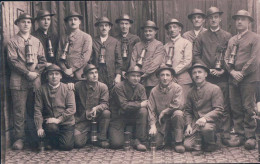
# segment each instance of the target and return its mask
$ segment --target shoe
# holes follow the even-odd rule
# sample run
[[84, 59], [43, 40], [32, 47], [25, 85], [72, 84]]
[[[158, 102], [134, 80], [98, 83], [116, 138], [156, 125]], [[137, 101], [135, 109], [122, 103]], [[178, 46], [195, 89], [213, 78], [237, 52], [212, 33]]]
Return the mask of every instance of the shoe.
[[134, 144], [134, 148], [139, 151], [146, 151], [147, 149], [148, 148], [137, 139], [135, 139]]
[[247, 139], [244, 145], [245, 149], [250, 150], [255, 149], [256, 145], [256, 139], [254, 138], [250, 138], [248, 139]]
[[240, 135], [231, 135], [231, 137], [228, 141], [227, 139], [227, 146], [232, 147], [238, 147], [244, 144], [245, 140], [244, 142], [244, 137]]
[[213, 152], [217, 150], [218, 148], [219, 147], [215, 144], [206, 144], [205, 146], [204, 144], [203, 150], [206, 152]]
[[17, 139], [19, 140], [16, 140], [12, 147], [14, 150], [22, 150], [24, 146], [24, 141], [21, 139]]
[[175, 145], [174, 148], [177, 153], [184, 153], [185, 152], [185, 148], [182, 143], [179, 143]]
[[97, 145], [98, 143], [98, 147], [99, 146], [103, 148], [109, 148], [110, 145], [108, 141], [104, 140], [105, 141], [98, 141]]

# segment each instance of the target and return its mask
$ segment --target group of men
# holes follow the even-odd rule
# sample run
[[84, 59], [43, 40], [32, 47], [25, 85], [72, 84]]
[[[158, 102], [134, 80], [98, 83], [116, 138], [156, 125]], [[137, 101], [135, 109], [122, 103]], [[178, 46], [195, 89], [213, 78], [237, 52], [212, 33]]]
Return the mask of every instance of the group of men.
[[[144, 37], [142, 41], [138, 36], [128, 32], [134, 22], [126, 13], [115, 20], [120, 29], [120, 35], [113, 37], [108, 34], [114, 24], [106, 17], [99, 18], [95, 24], [99, 35], [93, 39], [90, 35], [80, 30], [83, 16], [74, 11], [70, 12], [64, 19], [68, 32], [63, 36], [58, 37], [50, 32], [51, 17], [55, 15], [45, 10], [39, 10], [36, 19], [25, 13], [16, 18], [15, 24], [19, 27], [19, 32], [8, 42], [7, 49], [11, 73], [10, 86], [13, 104], [14, 122], [14, 138], [13, 149], [23, 150], [25, 139], [25, 124], [29, 132], [29, 140], [37, 142], [43, 139], [46, 149], [56, 148], [67, 150], [84, 147], [90, 141], [93, 122], [97, 122], [97, 145], [103, 148], [122, 148], [125, 143], [125, 131], [131, 131], [132, 144], [134, 148], [140, 151], [146, 151], [149, 146], [149, 138], [154, 138], [157, 149], [163, 148], [169, 140], [176, 152], [182, 153], [186, 150], [195, 150], [201, 146], [204, 151], [216, 151], [216, 131], [220, 132], [222, 144], [233, 147], [243, 145], [247, 149], [254, 149], [256, 145], [255, 127], [256, 101], [256, 88], [259, 81], [260, 36], [248, 30], [250, 25], [254, 20], [246, 10], [240, 10], [232, 17], [235, 21], [238, 34], [233, 37], [220, 27], [222, 11], [215, 7], [210, 7], [205, 15], [201, 9], [194, 9], [188, 16], [193, 25], [193, 29], [182, 34], [183, 24], [176, 19], [172, 19], [164, 25], [170, 40], [165, 45], [156, 39], [156, 34], [159, 29], [154, 22], [150, 20], [146, 21], [142, 27]], [[31, 34], [31, 28], [34, 21], [38, 23], [39, 28]], [[208, 29], [203, 28], [206, 19], [209, 25]], [[229, 136], [233, 126], [235, 135]]]

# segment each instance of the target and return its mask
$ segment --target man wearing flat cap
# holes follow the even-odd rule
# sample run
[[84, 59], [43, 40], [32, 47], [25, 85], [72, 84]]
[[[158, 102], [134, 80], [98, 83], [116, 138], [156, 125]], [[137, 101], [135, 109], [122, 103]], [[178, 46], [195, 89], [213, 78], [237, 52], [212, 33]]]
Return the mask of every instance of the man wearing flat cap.
[[157, 32], [159, 28], [156, 26], [155, 22], [149, 20], [145, 22], [145, 24], [140, 28], [143, 30], [144, 34], [144, 39], [140, 42], [135, 45], [133, 49], [131, 61], [131, 67], [136, 65], [139, 66], [144, 74], [141, 77], [141, 82], [145, 87], [147, 96], [149, 97], [151, 89], [158, 84], [158, 80], [156, 76], [156, 71], [162, 63], [164, 59], [165, 55], [165, 51], [162, 42], [158, 41], [155, 37]]
[[166, 143], [166, 138], [167, 132], [170, 132], [172, 137], [172, 145], [176, 152], [180, 153], [184, 153], [185, 149], [183, 145], [184, 137], [184, 124], [185, 126], [184, 118], [184, 114], [182, 110], [183, 108], [183, 96], [182, 87], [173, 81], [173, 78], [176, 72], [172, 68], [162, 64], [156, 74], [159, 79], [159, 84], [154, 87], [151, 92], [150, 96], [148, 100], [148, 107], [147, 107], [149, 115], [148, 119], [150, 127], [149, 134], [155, 136], [156, 147], [159, 149], [163, 148]]
[[209, 29], [198, 36], [194, 43], [193, 50], [193, 63], [200, 63], [206, 66], [211, 70], [207, 77], [207, 81], [217, 85], [220, 87], [224, 95], [224, 112], [222, 120], [223, 125], [219, 127], [222, 131], [221, 135], [221, 139], [223, 144], [229, 146], [231, 145], [230, 140], [230, 132], [231, 128], [230, 110], [229, 94], [228, 83], [228, 73], [225, 68], [223, 60], [225, 52], [228, 42], [231, 37], [231, 34], [221, 29], [220, 25], [222, 12], [218, 8], [214, 7], [210, 7], [207, 12], [207, 20], [209, 23]]
[[91, 56], [92, 50], [92, 39], [90, 35], [80, 30], [80, 25], [83, 18], [83, 16], [74, 11], [71, 11], [65, 18], [64, 20], [66, 25], [68, 29], [68, 31], [65, 35], [60, 37], [59, 44], [57, 59], [57, 62], [61, 68], [65, 75], [63, 79], [64, 83], [74, 83], [79, 80], [82, 80], [81, 76], [84, 68], [87, 64], [88, 63]]
[[236, 14], [232, 16], [235, 21], [238, 34], [234, 36], [230, 39], [228, 43], [228, 47], [225, 56], [225, 62], [226, 68], [229, 74], [229, 88], [231, 107], [234, 125], [235, 134], [237, 135], [233, 146], [239, 146], [244, 144], [244, 147], [249, 150], [254, 149], [256, 145], [255, 132], [256, 126], [256, 122], [254, 118], [255, 114], [255, 99], [256, 83], [260, 78], [258, 73], [259, 67], [260, 38], [256, 33], [249, 31], [249, 27], [254, 20], [250, 15], [248, 11], [244, 10], [239, 10]]
[[113, 25], [107, 17], [102, 17], [98, 19], [99, 20], [95, 23], [95, 27], [96, 27], [98, 32], [98, 36], [95, 37], [93, 41], [93, 49], [92, 58], [91, 62], [98, 68], [99, 76], [99, 80], [107, 85], [109, 90], [110, 90], [114, 87], [113, 86], [121, 82], [122, 64], [121, 50], [120, 43], [117, 39], [111, 36], [110, 36], [109, 32], [111, 29]]
[[34, 117], [34, 121], [37, 129], [37, 133], [40, 138], [43, 138], [45, 145], [45, 149], [50, 149], [55, 148], [63, 150], [71, 150], [74, 145], [74, 130], [75, 122], [74, 113], [76, 112], [76, 108], [74, 92], [68, 88], [68, 86], [60, 81], [62, 78], [62, 71], [58, 65], [52, 64], [46, 68], [46, 78], [48, 82], [39, 88], [36, 93], [34, 111], [35, 109]]
[[121, 55], [123, 60], [122, 73], [123, 78], [125, 74], [130, 66], [130, 62], [133, 49], [134, 45], [139, 42], [140, 42], [140, 38], [136, 35], [130, 33], [130, 29], [132, 25], [134, 22], [127, 14], [123, 14], [118, 19], [117, 18], [115, 22], [119, 25], [120, 33], [116, 36], [114, 37], [116, 38], [120, 41], [121, 45]]
[[[15, 36], [11, 38], [7, 45], [7, 59], [10, 65], [11, 73], [10, 82], [10, 86], [13, 106], [14, 120], [14, 139], [15, 141], [13, 145], [13, 149], [23, 149], [24, 142], [25, 138], [25, 119], [29, 128], [33, 123], [33, 111], [34, 95], [34, 91], [41, 86], [40, 76], [46, 64], [46, 60], [43, 47], [39, 39], [35, 38], [34, 36], [30, 35], [33, 19], [29, 14], [25, 13], [19, 16], [14, 23], [19, 27], [19, 32]], [[31, 132], [30, 128], [29, 130]]]
[[47, 65], [49, 65], [52, 63], [56, 63], [56, 57], [58, 45], [58, 36], [52, 32], [51, 32], [50, 28], [51, 22], [51, 17], [55, 15], [46, 10], [39, 10], [37, 14], [37, 17], [33, 20], [38, 22], [38, 29], [32, 33], [32, 35], [39, 39], [41, 42], [44, 48], [45, 54], [46, 59], [49, 64]]
[[223, 95], [221, 89], [217, 85], [207, 82], [206, 78], [210, 71], [206, 66], [202, 64], [196, 63], [191, 68], [191, 75], [195, 83], [191, 91], [189, 92], [187, 101], [184, 108], [185, 114], [185, 119], [187, 127], [185, 133], [185, 138], [184, 145], [186, 149], [190, 151], [195, 150], [202, 150], [200, 149], [202, 146], [203, 151], [211, 152], [216, 150], [218, 148], [216, 144], [216, 127], [219, 122], [219, 120], [222, 116], [224, 108], [223, 107]]
[[75, 91], [76, 103], [77, 107], [75, 117], [76, 121], [75, 130], [74, 137], [75, 135], [75, 147], [79, 148], [85, 146], [87, 142], [90, 137], [91, 123], [93, 121], [98, 121], [99, 132], [97, 137], [98, 141], [97, 143], [100, 147], [104, 148], [108, 148], [109, 146], [107, 135], [108, 128], [110, 120], [110, 113], [108, 105], [109, 94], [108, 87], [103, 83], [98, 81], [99, 74], [97, 68], [93, 64], [89, 64], [84, 68], [82, 76], [86, 80], [75, 83]]
[[147, 105], [147, 98], [144, 86], [139, 83], [143, 73], [138, 66], [133, 66], [135, 67], [130, 67], [126, 73], [126, 79], [117, 85], [115, 87], [113, 91], [111, 96], [114, 99], [111, 99], [111, 110], [112, 116], [109, 130], [110, 142], [112, 148], [119, 148], [123, 147], [124, 143], [124, 131], [127, 125], [135, 125], [136, 128], [134, 138], [134, 148], [140, 151], [147, 151], [146, 145], [147, 133], [147, 117], [148, 115], [146, 107]]
[[181, 32], [183, 28], [183, 25], [176, 19], [171, 19], [166, 25], [165, 23], [165, 28], [170, 39], [170, 41], [164, 45], [164, 47], [166, 51], [165, 64], [173, 68], [175, 72], [175, 76], [177, 80], [177, 83], [182, 86], [184, 99], [184, 105], [188, 93], [191, 87], [192, 81], [192, 80], [188, 71], [192, 64], [192, 43], [185, 39], [181, 36]]
[[207, 30], [207, 29], [203, 27], [205, 22], [205, 18], [206, 16], [202, 10], [196, 8], [188, 15], [188, 19], [192, 22], [193, 26], [193, 29], [184, 33], [183, 35], [183, 39], [184, 38], [188, 40], [192, 43], [194, 44], [194, 42], [197, 37], [200, 33], [202, 33]]

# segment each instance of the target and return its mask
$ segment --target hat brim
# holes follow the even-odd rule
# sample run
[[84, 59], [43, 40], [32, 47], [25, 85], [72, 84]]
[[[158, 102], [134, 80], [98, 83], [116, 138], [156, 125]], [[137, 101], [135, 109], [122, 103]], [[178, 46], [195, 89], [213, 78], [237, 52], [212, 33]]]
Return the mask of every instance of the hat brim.
[[129, 75], [129, 74], [134, 72], [139, 73], [141, 74], [139, 75], [143, 75], [144, 73], [140, 71], [129, 71], [131, 72], [127, 72], [126, 71], [125, 76]]
[[193, 13], [188, 15], [188, 19], [192, 19], [192, 16], [195, 15], [200, 15], [205, 18], [206, 18], [206, 14], [202, 13]]
[[14, 24], [17, 25], [20, 20], [25, 19], [30, 19], [33, 24], [34, 20], [33, 18], [20, 18], [19, 20], [19, 18], [15, 20]]
[[167, 70], [171, 71], [172, 75], [174, 76], [176, 74], [174, 70], [174, 68], [173, 70], [170, 66], [169, 68], [163, 68], [159, 69], [156, 73], [156, 75], [158, 78], [160, 74], [163, 70]]
[[252, 22], [254, 22], [254, 18], [250, 17], [252, 16], [240, 15], [234, 15], [233, 14], [232, 19], [236, 20], [236, 19], [238, 16], [250, 18], [248, 19]]
[[110, 22], [106, 21], [100, 21], [102, 22], [97, 22], [95, 23], [95, 27], [99, 26], [100, 23], [107, 23], [111, 26], [112, 26], [114, 25]]
[[220, 11], [218, 12], [215, 12], [208, 15], [206, 15], [206, 18], [210, 16], [211, 15], [219, 13], [217, 14], [221, 15], [225, 12]]
[[116, 24], [120, 23], [121, 20], [125, 20], [130, 22], [130, 24], [133, 24], [134, 21], [130, 19], [116, 19], [115, 23], [118, 23]]
[[195, 68], [201, 68], [205, 70], [208, 74], [210, 74], [210, 70], [206, 67], [201, 65], [195, 65], [197, 66], [193, 66], [191, 67], [189, 73], [190, 71], [190, 75], [192, 75], [192, 70]]
[[81, 15], [72, 15], [65, 17], [64, 20], [66, 23], [70, 17], [77, 17], [82, 20], [83, 18], [83, 16]]
[[143, 26], [141, 27], [142, 31], [143, 29], [148, 27], [149, 28], [154, 28], [155, 30], [159, 30], [159, 28], [154, 26]]
[[34, 18], [35, 21], [46, 16], [53, 16], [57, 14], [47, 14], [45, 15], [44, 15]]
[[166, 26], [164, 26], [167, 31], [169, 25], [172, 24], [176, 24], [182, 28], [183, 30], [183, 24], [182, 24], [179, 22], [170, 22], [166, 24], [164, 25]]

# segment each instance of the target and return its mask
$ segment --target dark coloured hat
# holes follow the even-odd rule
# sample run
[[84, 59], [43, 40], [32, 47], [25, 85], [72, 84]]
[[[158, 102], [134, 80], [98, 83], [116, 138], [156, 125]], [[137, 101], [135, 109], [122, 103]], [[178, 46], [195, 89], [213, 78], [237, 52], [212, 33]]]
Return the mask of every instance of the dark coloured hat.
[[175, 72], [173, 68], [168, 66], [164, 64], [162, 64], [159, 68], [156, 73], [156, 76], [159, 77], [159, 75], [163, 70], [167, 70], [171, 71], [172, 75], [175, 75]]
[[248, 11], [244, 10], [239, 10], [236, 14], [231, 17], [235, 20], [238, 16], [248, 17], [251, 22], [255, 21], [254, 20], [254, 19], [250, 14]]
[[207, 12], [207, 16], [205, 17], [207, 17], [213, 14], [218, 13], [221, 15], [224, 13], [221, 11], [216, 7], [210, 7]]
[[22, 19], [30, 19], [32, 22], [33, 24], [33, 19], [30, 14], [26, 13], [21, 14], [15, 21], [14, 23], [16, 26], [18, 22]]
[[196, 8], [194, 9], [193, 9], [191, 13], [188, 15], [188, 19], [191, 19], [193, 15], [200, 15], [205, 18], [206, 16], [206, 14], [201, 10]]
[[77, 17], [82, 20], [83, 18], [83, 16], [78, 13], [74, 11], [71, 11], [64, 19], [65, 22], [67, 22], [70, 17]]
[[118, 19], [116, 19], [115, 23], [120, 23], [121, 20], [126, 20], [130, 22], [132, 24], [134, 21], [131, 19], [130, 19], [129, 15], [125, 14], [121, 15]]
[[44, 10], [39, 10], [37, 14], [37, 17], [34, 19], [36, 20], [46, 16], [54, 16], [55, 14], [48, 12], [50, 11]]
[[147, 20], [141, 28], [142, 29], [144, 29], [146, 27], [150, 27], [155, 29], [156, 30], [160, 29], [156, 26], [155, 22], [154, 22], [150, 20], [148, 20], [148, 22]]
[[54, 64], [51, 64], [51, 65], [47, 67], [45, 72], [48, 73], [46, 72], [53, 71], [60, 71], [61, 72], [62, 71], [60, 67]]
[[141, 71], [140, 67], [136, 66], [133, 66], [132, 68], [131, 66], [125, 74], [126, 77], [129, 73], [136, 72], [140, 73], [141, 75], [145, 74]]
[[87, 64], [84, 68], [83, 70], [83, 74], [81, 75], [83, 79], [85, 76], [90, 70], [97, 69], [95, 65], [91, 64]]
[[166, 23], [164, 27], [166, 28], [164, 29], [168, 29], [168, 26], [171, 24], [176, 24], [182, 28], [183, 28], [183, 24], [181, 23], [176, 19], [172, 19], [167, 23]]
[[194, 68], [203, 68], [209, 75], [210, 73], [210, 71], [208, 67], [203, 64], [199, 63], [195, 63], [190, 69], [190, 74]]
[[99, 18], [95, 24], [96, 28], [100, 23], [107, 23], [111, 26], [113, 26], [113, 25], [107, 17], [103, 17]]

